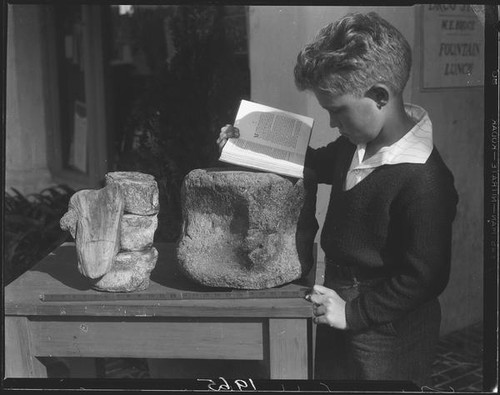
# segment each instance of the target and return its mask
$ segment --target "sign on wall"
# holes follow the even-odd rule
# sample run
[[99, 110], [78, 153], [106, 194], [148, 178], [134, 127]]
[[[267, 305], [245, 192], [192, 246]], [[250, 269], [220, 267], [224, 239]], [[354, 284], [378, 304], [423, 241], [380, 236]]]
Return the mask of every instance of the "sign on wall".
[[446, 88], [479, 86], [483, 84], [484, 76], [484, 28], [475, 14], [471, 6], [466, 4], [427, 4], [423, 6], [422, 25], [422, 76], [423, 88]]

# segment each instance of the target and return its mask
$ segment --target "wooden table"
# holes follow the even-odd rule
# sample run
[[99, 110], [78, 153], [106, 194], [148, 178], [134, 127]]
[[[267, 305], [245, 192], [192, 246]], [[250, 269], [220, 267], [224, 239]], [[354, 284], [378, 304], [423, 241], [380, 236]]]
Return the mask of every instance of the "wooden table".
[[[97, 357], [226, 359], [263, 360], [268, 361], [270, 379], [312, 379], [314, 330], [311, 320], [311, 304], [301, 298], [233, 299], [175, 300], [78, 301], [50, 302], [40, 300], [40, 294], [97, 294], [89, 287], [88, 280], [78, 272], [75, 245], [67, 242], [5, 288], [5, 347], [6, 377], [47, 377], [47, 369], [38, 357]], [[177, 270], [174, 244], [158, 244], [159, 260], [151, 276], [151, 286], [142, 293], [155, 294], [188, 291], [210, 292], [221, 291], [195, 285]], [[319, 265], [305, 278], [278, 288], [289, 291], [312, 286], [316, 276], [321, 276]]]

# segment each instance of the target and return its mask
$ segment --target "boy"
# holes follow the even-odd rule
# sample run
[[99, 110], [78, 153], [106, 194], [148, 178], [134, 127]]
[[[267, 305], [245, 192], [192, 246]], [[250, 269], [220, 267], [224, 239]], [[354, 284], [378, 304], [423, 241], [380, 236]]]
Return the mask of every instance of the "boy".
[[[308, 149], [306, 166], [317, 182], [332, 185], [330, 201], [321, 236], [321, 246], [325, 253], [326, 274], [324, 286], [316, 285], [308, 299], [312, 302], [314, 321], [318, 325], [317, 338], [317, 378], [365, 380], [409, 380], [421, 386], [431, 386], [430, 376], [435, 347], [438, 340], [441, 315], [438, 297], [448, 283], [451, 251], [451, 230], [458, 200], [451, 173], [443, 162], [432, 141], [432, 126], [426, 111], [419, 107], [403, 104], [402, 93], [411, 70], [411, 49], [399, 31], [375, 13], [366, 14], [352, 13], [320, 30], [318, 36], [299, 53], [295, 70], [295, 81], [298, 89], [311, 91], [330, 116], [330, 126], [338, 128], [341, 135], [336, 141], [316, 150]], [[228, 126], [222, 128], [218, 143], [221, 148], [229, 137], [237, 137], [237, 130]]]

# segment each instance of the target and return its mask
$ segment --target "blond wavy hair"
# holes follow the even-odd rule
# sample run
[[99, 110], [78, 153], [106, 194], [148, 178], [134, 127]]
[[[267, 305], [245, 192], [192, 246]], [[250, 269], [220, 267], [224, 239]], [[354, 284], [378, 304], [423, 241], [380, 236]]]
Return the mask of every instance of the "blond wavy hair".
[[412, 61], [411, 48], [404, 36], [393, 26], [373, 11], [367, 14], [355, 13], [348, 14], [338, 21], [329, 24], [320, 30], [313, 42], [309, 43], [299, 52], [296, 65], [294, 70], [295, 82], [299, 90], [318, 90], [337, 95], [350, 94], [360, 97], [372, 86], [376, 83], [384, 83], [395, 93], [402, 93], [409, 77]]

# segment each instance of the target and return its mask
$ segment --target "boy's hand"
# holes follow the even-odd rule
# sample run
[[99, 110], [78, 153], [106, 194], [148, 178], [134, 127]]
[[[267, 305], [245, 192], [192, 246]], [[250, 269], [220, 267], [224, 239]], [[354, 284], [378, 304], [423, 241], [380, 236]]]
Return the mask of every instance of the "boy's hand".
[[313, 311], [314, 317], [313, 322], [317, 324], [326, 324], [332, 327], [343, 330], [347, 328], [345, 313], [345, 308], [346, 302], [333, 290], [320, 285], [314, 285], [312, 292], [306, 296], [306, 300], [313, 302]]
[[229, 137], [230, 138], [238, 138], [239, 136], [239, 129], [238, 129], [231, 125], [228, 124], [221, 128], [221, 131], [217, 140], [218, 141], [216, 141], [219, 147], [219, 153], [221, 152]]

